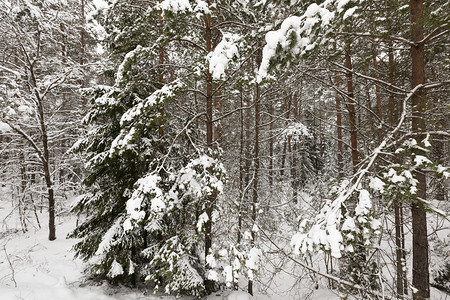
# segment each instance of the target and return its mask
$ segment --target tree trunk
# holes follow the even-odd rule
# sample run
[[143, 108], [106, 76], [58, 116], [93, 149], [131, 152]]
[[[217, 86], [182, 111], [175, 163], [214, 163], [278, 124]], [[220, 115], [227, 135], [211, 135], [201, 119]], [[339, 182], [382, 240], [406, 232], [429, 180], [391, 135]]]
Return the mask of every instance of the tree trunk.
[[[37, 116], [41, 133], [42, 149], [42, 153], [43, 154], [39, 155], [43, 166], [44, 176], [45, 182], [47, 187], [48, 197], [49, 219], [49, 240], [51, 241], [56, 239], [55, 218], [55, 201], [54, 196], [53, 183], [51, 177], [49, 148], [48, 141], [47, 126], [45, 122], [44, 105], [44, 100], [41, 96], [38, 90], [37, 83], [35, 75], [34, 65], [29, 61], [28, 69], [30, 73], [30, 87], [33, 91], [36, 102], [37, 108]], [[39, 46], [36, 51], [38, 56], [39, 50], [38, 52]]]
[[[82, 25], [81, 23], [80, 42], [80, 47], [81, 45], [80, 52], [80, 66], [83, 68], [85, 61], [85, 51], [86, 47], [85, 40], [85, 26], [86, 22], [85, 13], [85, 0], [81, 0], [81, 17]], [[82, 111], [84, 112], [86, 108], [86, 99], [83, 94], [81, 97], [81, 103]], [[84, 89], [84, 82], [81, 78], [80, 83], [80, 87]]]
[[[207, 67], [206, 82], [206, 141], [207, 147], [210, 152], [209, 155], [213, 155], [213, 140], [214, 136], [213, 112], [213, 84], [212, 75], [209, 71], [209, 67]], [[205, 210], [208, 218], [205, 224], [205, 258], [209, 254], [212, 244], [212, 215], [217, 196], [218, 195], [214, 192], [206, 197]], [[207, 53], [211, 52], [212, 48], [211, 14], [205, 14], [205, 35], [206, 49]], [[211, 280], [205, 279], [205, 287], [208, 292], [212, 291], [214, 284]]]
[[[378, 73], [378, 64], [376, 46], [375, 39], [372, 34], [371, 41], [371, 49], [372, 59], [374, 71], [374, 75], [373, 77], [377, 79], [379, 78]], [[381, 100], [381, 91], [380, 87], [378, 83], [375, 83], [376, 99], [377, 114], [380, 120], [383, 120]], [[372, 14], [370, 16], [370, 29], [373, 35], [374, 34], [375, 34], [374, 22]]]
[[353, 169], [354, 175], [357, 171], [359, 162], [358, 156], [357, 137], [356, 112], [356, 103], [354, 97], [354, 92], [352, 71], [351, 50], [351, 46], [350, 42], [346, 41], [345, 58], [345, 66], [348, 70], [346, 71], [347, 83], [347, 99], [348, 103], [347, 106], [349, 114], [350, 130], [351, 149], [351, 153]]
[[[291, 174], [291, 179], [292, 199], [293, 203], [297, 204], [298, 198], [298, 182], [297, 165], [298, 161], [297, 152], [297, 139], [295, 138], [291, 140], [292, 147], [291, 158], [291, 164], [290, 168]], [[293, 102], [293, 116], [295, 121], [298, 121], [298, 102], [295, 96], [295, 95], [292, 96]]]
[[[212, 74], [208, 71], [206, 78], [206, 138], [207, 148], [212, 151], [213, 145], [213, 122], [212, 99]], [[205, 256], [208, 255], [212, 244], [212, 225], [211, 220], [213, 207], [213, 203], [215, 200], [215, 195], [207, 196], [206, 211], [208, 217], [208, 221], [206, 222], [205, 241]], [[212, 50], [211, 21], [211, 15], [207, 14], [205, 17], [205, 30], [206, 50], [208, 53]]]
[[404, 233], [402, 213], [402, 206], [398, 203], [394, 203], [395, 225], [395, 232], [396, 254], [396, 289], [399, 296], [403, 298], [403, 295], [407, 295], [407, 285], [405, 286], [404, 284], [406, 280], [406, 275], [404, 269], [406, 266], [405, 254], [404, 243]]
[[[396, 251], [396, 288], [397, 294], [401, 297], [408, 294], [408, 290], [407, 279], [405, 269], [406, 265], [406, 255], [404, 245], [405, 238], [404, 234], [402, 206], [399, 199], [395, 199], [394, 202], [395, 235]], [[395, 64], [392, 43], [389, 39], [388, 50], [389, 83], [393, 85], [395, 77]], [[389, 124], [394, 127], [397, 122], [395, 115], [395, 110], [396, 108], [394, 94], [390, 92], [389, 97]], [[394, 155], [393, 161], [394, 163], [396, 159]]]
[[[390, 84], [394, 84], [395, 74], [395, 65], [393, 49], [392, 41], [390, 40], [389, 39], [388, 50], [388, 58], [389, 78], [389, 82]], [[396, 122], [396, 112], [395, 114], [396, 108], [394, 94], [390, 92], [389, 97], [389, 122], [391, 126], [394, 126]]]
[[[288, 139], [285, 139], [284, 142], [283, 147], [283, 151], [281, 161], [280, 175], [281, 177], [283, 176], [285, 167], [287, 152]], [[291, 104], [291, 96], [289, 95], [288, 99], [284, 104], [286, 111], [285, 110], [286, 118], [288, 120], [289, 120], [290, 116]], [[289, 124], [289, 121], [286, 120], [286, 124]]]
[[273, 104], [271, 100], [269, 100], [269, 133], [270, 137], [269, 142], [269, 185], [271, 189], [273, 186], [273, 168], [274, 166], [273, 162], [274, 148], [273, 127], [273, 115], [274, 111]]
[[[336, 116], [337, 138], [337, 149], [338, 147], [337, 156], [338, 175], [340, 179], [344, 176], [343, 171], [343, 150], [342, 127], [342, 116], [341, 101], [341, 97], [338, 92], [336, 92], [335, 97]], [[340, 80], [337, 70], [335, 73], [335, 84], [337, 89], [341, 88], [340, 87]], [[336, 51], [336, 43], [335, 42], [333, 46], [335, 53]]]
[[[243, 198], [247, 197], [246, 193], [246, 189], [249, 185], [250, 181], [250, 167], [251, 163], [250, 142], [251, 132], [250, 132], [251, 110], [249, 107], [247, 110], [246, 108], [245, 123], [245, 144], [244, 161], [245, 159], [244, 168], [244, 175], [245, 173], [244, 182], [244, 193]], [[246, 104], [247, 108], [250, 104], [248, 101]], [[244, 209], [247, 210], [247, 208], [245, 205]], [[247, 214], [247, 211], [243, 212]]]
[[[20, 161], [21, 183], [20, 191], [18, 199], [19, 199], [18, 207], [19, 209], [19, 216], [22, 229], [23, 233], [27, 232], [26, 215], [26, 202], [25, 204], [26, 194], [27, 177], [26, 174], [26, 163], [24, 151], [22, 151], [19, 157]], [[25, 149], [25, 145], [22, 145], [23, 149]]]
[[[260, 88], [259, 84], [256, 84], [255, 105], [255, 132], [254, 155], [254, 171], [253, 190], [252, 215], [252, 224], [255, 225], [256, 223], [258, 204], [258, 195], [259, 173], [259, 166], [260, 162], [259, 157], [259, 136], [260, 114]], [[249, 279], [248, 286], [248, 293], [253, 295], [253, 281]], [[252, 227], [252, 245], [254, 246], [256, 238], [256, 235]]]
[[[293, 203], [298, 203], [298, 191], [300, 184], [300, 177], [298, 173], [298, 152], [297, 154], [298, 146], [298, 139], [294, 139], [292, 149], [292, 160], [291, 171], [292, 183], [293, 199]], [[301, 122], [301, 103], [302, 87], [300, 84], [300, 88], [298, 98], [294, 94], [294, 118], [296, 122]]]
[[42, 136], [43, 154], [43, 160], [42, 160], [44, 172], [44, 176], [47, 188], [48, 193], [49, 221], [49, 240], [51, 241], [56, 239], [55, 218], [55, 203], [53, 185], [51, 178], [50, 163], [50, 158], [49, 151], [47, 130], [44, 118], [44, 112], [42, 100], [37, 94], [38, 104], [38, 112], [41, 132]]
[[47, 188], [48, 194], [49, 216], [49, 240], [51, 241], [56, 239], [55, 218], [55, 203], [53, 185], [51, 178], [50, 163], [50, 158], [49, 151], [47, 130], [44, 118], [44, 112], [42, 100], [37, 95], [38, 101], [38, 111], [39, 115], [40, 127], [42, 135], [43, 153], [44, 157], [43, 162], [44, 176]]
[[[164, 63], [164, 49], [162, 45], [160, 45], [159, 48], [159, 58], [158, 81], [160, 85], [161, 89], [163, 87], [164, 83], [163, 65]], [[164, 114], [164, 110], [162, 107], [159, 109], [160, 117], [159, 123], [158, 125], [158, 129], [159, 137], [162, 138], [164, 134], [163, 121]], [[162, 12], [160, 12], [159, 17], [159, 22], [158, 33], [160, 37], [163, 33], [163, 19]]]
[[239, 163], [239, 191], [238, 214], [238, 218], [237, 241], [238, 246], [241, 242], [242, 222], [242, 205], [244, 197], [244, 186], [245, 188], [244, 179], [244, 173], [245, 169], [244, 164], [244, 124], [243, 101], [243, 92], [241, 88], [240, 95], [240, 108], [241, 106], [240, 115], [240, 140]]
[[[426, 177], [424, 171], [419, 168], [412, 174], [417, 181], [417, 192], [414, 200], [412, 204], [412, 224], [413, 246], [413, 286], [416, 290], [413, 294], [414, 299], [426, 299], [430, 297], [429, 276], [428, 246], [426, 213], [424, 207], [424, 200], [426, 200]], [[424, 20], [423, 13], [423, 0], [410, 0], [410, 8], [412, 27], [412, 40], [415, 44], [411, 46], [412, 78], [412, 89], [425, 83], [425, 58], [424, 43], [422, 41], [424, 37], [424, 31], [423, 24]], [[423, 89], [418, 89], [412, 97], [412, 133], [418, 133], [416, 140], [418, 145], [423, 145], [423, 140], [426, 136], [422, 133], [426, 130], [425, 118], [426, 104], [425, 94]], [[413, 155], [419, 155], [426, 156], [426, 152], [417, 148], [413, 150]]]
[[365, 86], [366, 94], [366, 115], [367, 121], [369, 124], [370, 131], [374, 133], [378, 130], [377, 129], [374, 125], [372, 106], [371, 102], [370, 85], [369, 80], [366, 79], [365, 84], [366, 82], [366, 88]]

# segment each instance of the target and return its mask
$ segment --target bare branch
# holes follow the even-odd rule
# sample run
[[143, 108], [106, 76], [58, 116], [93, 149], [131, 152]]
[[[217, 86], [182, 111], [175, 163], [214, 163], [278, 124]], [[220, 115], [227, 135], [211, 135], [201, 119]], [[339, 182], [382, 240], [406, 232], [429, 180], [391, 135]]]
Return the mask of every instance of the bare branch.
[[11, 280], [14, 282], [14, 285], [17, 289], [17, 283], [15, 279], [15, 271], [12, 264], [8, 254], [6, 250], [6, 245], [4, 245], [3, 249], [7, 260], [9, 264], [11, 270], [12, 276]]

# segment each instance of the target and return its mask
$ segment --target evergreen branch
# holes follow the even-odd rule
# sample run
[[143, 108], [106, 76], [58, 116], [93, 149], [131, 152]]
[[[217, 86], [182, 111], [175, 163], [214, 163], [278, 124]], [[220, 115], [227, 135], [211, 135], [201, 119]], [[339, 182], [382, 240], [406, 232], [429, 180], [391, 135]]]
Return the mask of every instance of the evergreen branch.
[[185, 39], [181, 38], [180, 39], [176, 39], [178, 40], [176, 41], [185, 42], [195, 47], [196, 48], [200, 49], [202, 52], [207, 53], [209, 52], [205, 49], [205, 48], [190, 40]]
[[424, 44], [434, 39], [436, 39], [440, 37], [441, 36], [448, 34], [450, 31], [450, 29], [449, 29], [442, 31], [441, 30], [449, 26], [450, 24], [450, 23], [446, 23], [436, 28], [429, 34], [416, 44]]

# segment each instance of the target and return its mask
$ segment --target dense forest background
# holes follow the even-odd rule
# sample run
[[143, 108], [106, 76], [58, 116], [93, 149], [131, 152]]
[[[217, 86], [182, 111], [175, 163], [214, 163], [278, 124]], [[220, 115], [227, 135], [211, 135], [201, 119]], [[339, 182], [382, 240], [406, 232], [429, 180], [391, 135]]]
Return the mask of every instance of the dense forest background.
[[0, 212], [2, 230], [0, 239], [4, 252], [0, 285], [21, 287], [15, 268], [21, 264], [18, 254], [8, 254], [8, 245], [31, 233], [47, 231], [48, 241], [39, 241], [48, 249], [67, 237], [73, 247], [67, 255], [84, 261], [84, 286], [102, 282], [130, 288], [182, 296], [202, 297], [226, 290], [241, 290], [257, 297], [280, 299], [305, 299], [322, 290], [341, 298], [374, 299], [439, 299], [450, 293], [449, 151], [450, 73], [450, 5], [448, 1], [402, 0], [371, 1], [343, 0], [306, 1], [186, 0], [63, 0], [0, 0]]

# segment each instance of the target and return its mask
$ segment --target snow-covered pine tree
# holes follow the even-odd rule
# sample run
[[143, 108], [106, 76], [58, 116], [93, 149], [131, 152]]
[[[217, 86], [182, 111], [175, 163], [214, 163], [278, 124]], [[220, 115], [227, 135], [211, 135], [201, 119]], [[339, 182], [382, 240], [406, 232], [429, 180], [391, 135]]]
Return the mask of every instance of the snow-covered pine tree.
[[[205, 293], [204, 235], [205, 225], [211, 218], [205, 213], [206, 207], [204, 199], [221, 193], [225, 176], [224, 168], [215, 158], [219, 155], [195, 143], [200, 133], [191, 126], [200, 115], [191, 115], [181, 112], [177, 107], [179, 102], [189, 103], [190, 99], [184, 91], [186, 83], [181, 80], [165, 80], [170, 82], [164, 85], [163, 62], [179, 63], [180, 56], [165, 58], [163, 48], [171, 35], [162, 36], [161, 10], [151, 8], [141, 9], [129, 5], [129, 1], [117, 1], [98, 15], [106, 30], [109, 49], [120, 65], [115, 73], [112, 86], [98, 86], [91, 91], [91, 109], [85, 120], [90, 128], [88, 135], [75, 146], [75, 150], [86, 152], [88, 156], [86, 184], [89, 191], [73, 208], [78, 212], [88, 212], [88, 218], [70, 236], [83, 238], [75, 247], [77, 255], [90, 262], [91, 271], [114, 282], [133, 284], [150, 282], [167, 293], [201, 296]], [[183, 78], [183, 70], [173, 70], [171, 75]]]

